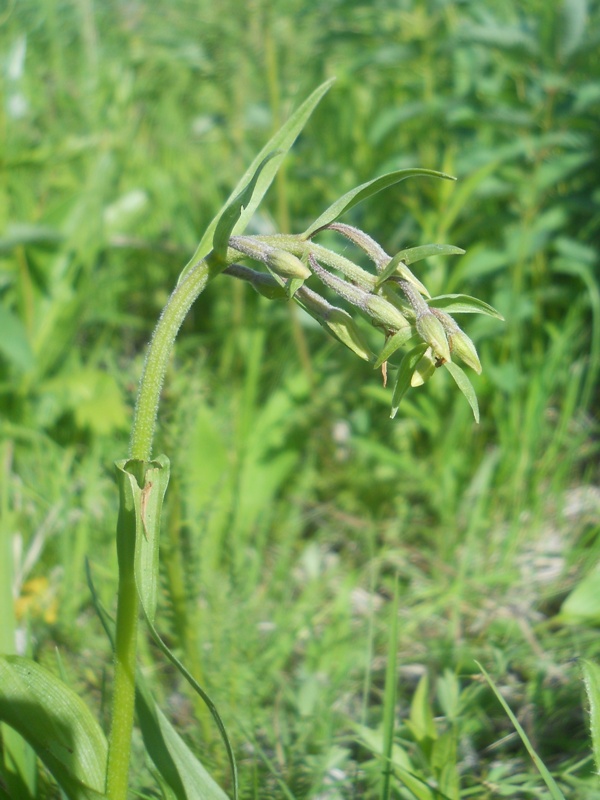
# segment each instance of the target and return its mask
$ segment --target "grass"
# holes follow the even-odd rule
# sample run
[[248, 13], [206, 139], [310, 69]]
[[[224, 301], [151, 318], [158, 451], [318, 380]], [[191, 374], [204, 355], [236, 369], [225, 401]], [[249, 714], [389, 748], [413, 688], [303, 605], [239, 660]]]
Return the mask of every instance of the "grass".
[[[560, 607], [598, 561], [598, 526], [596, 417], [599, 335], [597, 283], [599, 202], [597, 122], [600, 78], [594, 57], [599, 5], [588, 3], [589, 22], [577, 37], [580, 3], [436, 3], [337, 3], [305, 8], [301, 3], [96, 5], [84, 0], [62, 4], [22, 2], [8, 9], [2, 24], [4, 181], [0, 187], [2, 480], [2, 534], [14, 544], [17, 593], [32, 598], [19, 621], [20, 646], [56, 671], [56, 645], [70, 677], [99, 706], [110, 655], [90, 603], [82, 559], [91, 558], [103, 604], [115, 607], [114, 494], [110, 464], [127, 450], [126, 435], [143, 349], [167, 293], [207, 224], [250, 160], [294, 105], [325, 77], [337, 74], [336, 85], [307, 128], [254, 225], [264, 231], [302, 229], [346, 189], [385, 171], [417, 164], [459, 175], [458, 185], [416, 181], [360, 206], [349, 217], [389, 248], [452, 240], [468, 253], [425, 261], [428, 287], [443, 292], [467, 290], [500, 308], [508, 322], [500, 337], [486, 319], [466, 320], [485, 369], [475, 382], [483, 421], [475, 428], [467, 405], [442, 379], [407, 397], [395, 421], [388, 420], [389, 395], [369, 371], [283, 305], [270, 304], [236, 282], [207, 290], [184, 325], [166, 391], [159, 432], [165, 452], [176, 453], [168, 504], [161, 618], [175, 645], [196, 665], [221, 710], [238, 756], [243, 797], [379, 798], [384, 725], [391, 713], [385, 679], [395, 581], [399, 584], [398, 671], [391, 796], [411, 798], [445, 781], [450, 797], [544, 796], [543, 784], [506, 716], [477, 671], [476, 659], [489, 671], [565, 796], [583, 800], [597, 795], [578, 657], [596, 659], [597, 604], [587, 616], [568, 615]], [[168, 667], [149, 667], [152, 686], [172, 710], [172, 720], [224, 781], [228, 764], [216, 733]], [[415, 697], [432, 720], [425, 736], [415, 723]], [[139, 757], [135, 772], [139, 791], [154, 786]], [[445, 762], [461, 779], [441, 776]], [[419, 777], [408, 787], [406, 769]]]

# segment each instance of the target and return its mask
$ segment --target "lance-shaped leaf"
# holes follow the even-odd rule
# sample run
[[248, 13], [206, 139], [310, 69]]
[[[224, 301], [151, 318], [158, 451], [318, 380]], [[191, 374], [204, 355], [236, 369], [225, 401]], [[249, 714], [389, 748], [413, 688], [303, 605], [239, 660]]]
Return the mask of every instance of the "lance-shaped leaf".
[[411, 326], [400, 330], [395, 334], [387, 339], [384, 347], [378, 357], [373, 368], [378, 369], [385, 362], [389, 360], [394, 353], [401, 347], [405, 345], [410, 339], [414, 337], [415, 331]]
[[466, 252], [462, 249], [455, 246], [443, 244], [428, 244], [426, 245], [418, 246], [402, 250], [395, 257], [400, 259], [407, 265], [412, 264], [420, 260], [430, 257], [440, 255], [452, 255], [454, 254], [461, 255]]
[[104, 795], [108, 748], [104, 733], [86, 705], [74, 691], [56, 676], [30, 659], [18, 656], [0, 656], [0, 720], [15, 730], [28, 742], [70, 800], [100, 800]]
[[213, 250], [219, 258], [224, 259], [227, 251], [229, 239], [244, 210], [250, 203], [261, 173], [268, 163], [281, 153], [274, 151], [266, 156], [257, 167], [247, 184], [240, 192], [223, 210], [216, 226], [213, 238]]
[[477, 397], [473, 386], [464, 371], [455, 363], [449, 361], [443, 365], [449, 371], [461, 392], [463, 393], [472, 409], [475, 420], [478, 424], [480, 419]]
[[146, 750], [151, 759], [176, 800], [228, 800], [228, 796], [217, 784], [158, 707], [142, 676], [138, 675], [136, 683], [136, 710]]
[[337, 200], [310, 225], [303, 235], [307, 239], [319, 230], [331, 224], [347, 211], [359, 203], [386, 188], [411, 177], [434, 177], [451, 180], [456, 178], [441, 172], [418, 168], [409, 168], [388, 173], [354, 188]]
[[131, 570], [131, 560], [134, 559], [136, 585], [143, 615], [152, 637], [159, 648], [205, 702], [221, 734], [231, 764], [234, 800], [238, 793], [237, 772], [233, 750], [220, 715], [212, 700], [164, 642], [155, 628], [154, 621], [156, 606], [158, 571], [158, 551], [162, 500], [168, 479], [169, 462], [165, 455], [150, 462], [131, 460], [117, 463], [117, 474], [120, 496], [120, 503], [117, 527], [117, 546], [120, 568], [125, 560]]
[[495, 318], [504, 321], [504, 317], [495, 308], [481, 300], [464, 294], [448, 294], [434, 297], [427, 300], [429, 305], [436, 308], [442, 309], [449, 313], [477, 313], [487, 315]]
[[398, 370], [392, 400], [392, 405], [390, 417], [395, 418], [400, 402], [411, 384], [411, 379], [415, 369], [423, 354], [429, 346], [425, 343], [422, 343], [411, 350], [405, 355]]
[[310, 117], [314, 109], [331, 86], [335, 79], [330, 79], [317, 88], [301, 105], [267, 143], [256, 157], [231, 194], [225, 205], [208, 226], [196, 250], [179, 277], [179, 283], [192, 266], [207, 255], [211, 249], [215, 230], [223, 211], [249, 182], [259, 166], [268, 154], [276, 151], [280, 154], [268, 162], [261, 173], [251, 200], [243, 210], [233, 232], [241, 235], [275, 176], [283, 159]]
[[420, 282], [408, 268], [401, 258], [401, 254], [396, 254], [379, 274], [376, 281], [375, 290], [379, 289], [380, 286], [393, 275], [399, 275], [405, 280], [413, 285], [426, 297], [431, 297], [425, 286]]

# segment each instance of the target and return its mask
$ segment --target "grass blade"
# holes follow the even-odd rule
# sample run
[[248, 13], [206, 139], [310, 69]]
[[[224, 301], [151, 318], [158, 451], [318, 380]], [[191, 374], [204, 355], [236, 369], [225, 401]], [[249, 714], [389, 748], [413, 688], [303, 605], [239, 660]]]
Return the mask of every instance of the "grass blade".
[[566, 799], [547, 768], [534, 749], [525, 732], [501, 694], [495, 683], [482, 665], [476, 661], [476, 663], [513, 724], [535, 765], [537, 767], [549, 790], [553, 800], [566, 800]]

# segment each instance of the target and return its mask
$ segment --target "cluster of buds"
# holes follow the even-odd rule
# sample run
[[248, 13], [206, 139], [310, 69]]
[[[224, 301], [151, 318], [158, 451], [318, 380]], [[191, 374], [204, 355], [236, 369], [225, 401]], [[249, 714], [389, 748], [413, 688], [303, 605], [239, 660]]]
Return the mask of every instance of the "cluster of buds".
[[[257, 291], [270, 299], [292, 298], [333, 336], [364, 360], [374, 362], [376, 368], [381, 368], [386, 382], [388, 361], [401, 348], [405, 351], [395, 378], [391, 417], [395, 416], [401, 399], [409, 387], [423, 385], [441, 367], [448, 369], [470, 404], [478, 421], [477, 400], [472, 386], [464, 371], [454, 362], [457, 358], [479, 374], [481, 366], [475, 346], [449, 313], [465, 312], [482, 313], [502, 319], [501, 315], [486, 303], [466, 295], [444, 295], [432, 298], [423, 284], [407, 266], [432, 255], [461, 254], [464, 250], [448, 245], [428, 245], [407, 249], [391, 257], [366, 233], [350, 225], [334, 222], [303, 235], [233, 236], [229, 239], [226, 273], [250, 282]], [[383, 332], [385, 340], [378, 357], [373, 353], [361, 329], [350, 312], [331, 303], [305, 284], [312, 276], [350, 307], [357, 311]], [[374, 272], [369, 272], [343, 256], [314, 242], [313, 236], [324, 230], [336, 231], [360, 248], [374, 265]], [[236, 263], [241, 256], [266, 266], [267, 273]]]

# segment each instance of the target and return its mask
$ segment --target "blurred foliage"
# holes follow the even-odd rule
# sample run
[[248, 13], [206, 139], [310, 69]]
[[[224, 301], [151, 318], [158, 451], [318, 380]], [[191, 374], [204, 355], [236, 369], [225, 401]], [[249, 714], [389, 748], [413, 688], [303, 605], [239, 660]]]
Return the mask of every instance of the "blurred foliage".
[[[161, 417], [163, 445], [174, 471], [164, 585], [175, 636], [201, 656], [205, 677], [246, 749], [247, 796], [277, 793], [280, 779], [298, 797], [372, 796], [365, 730], [380, 723], [386, 629], [374, 612], [389, 599], [394, 574], [402, 586], [399, 663], [424, 665], [437, 674], [470, 675], [477, 656], [530, 715], [528, 734], [552, 768], [563, 769], [569, 797], [589, 798], [587, 750], [573, 655], [593, 654], [594, 629], [570, 620], [561, 628], [560, 605], [597, 560], [597, 410], [600, 360], [599, 228], [600, 224], [600, 4], [595, 0], [423, 0], [223, 1], [23, 0], [6, 6], [0, 19], [0, 383], [4, 530], [18, 541], [16, 587], [32, 600], [26, 639], [41, 655], [56, 640], [85, 661], [89, 638], [76, 622], [90, 617], [81, 559], [92, 554], [108, 606], [114, 592], [110, 462], [123, 454], [144, 346], [171, 288], [211, 218], [272, 131], [320, 81], [335, 74], [337, 81], [302, 136], [248, 232], [300, 231], [345, 190], [391, 169], [419, 166], [455, 174], [458, 184], [411, 180], [352, 210], [346, 217], [385, 245], [388, 252], [428, 242], [459, 244], [467, 255], [422, 261], [431, 292], [467, 291], [496, 306], [508, 320], [501, 337], [488, 319], [467, 318], [466, 329], [477, 345], [485, 372], [474, 380], [482, 411], [482, 425], [474, 427], [467, 404], [441, 379], [410, 395], [396, 420], [388, 420], [389, 395], [375, 374], [304, 318], [223, 276], [205, 292], [183, 327]], [[498, 784], [525, 793], [533, 779], [513, 740], [485, 751], [511, 729], [482, 687], [463, 681], [456, 691], [467, 698], [449, 727], [460, 743], [455, 755], [474, 797], [491, 797]], [[438, 773], [416, 742], [400, 746], [424, 776]], [[187, 607], [173, 596], [175, 546], [181, 549]], [[177, 621], [187, 614], [200, 632], [187, 641]], [[404, 718], [414, 683], [408, 677], [399, 692]], [[359, 738], [346, 723], [350, 717], [363, 724]], [[87, 688], [99, 693], [99, 669]], [[192, 726], [185, 704], [179, 722]]]

